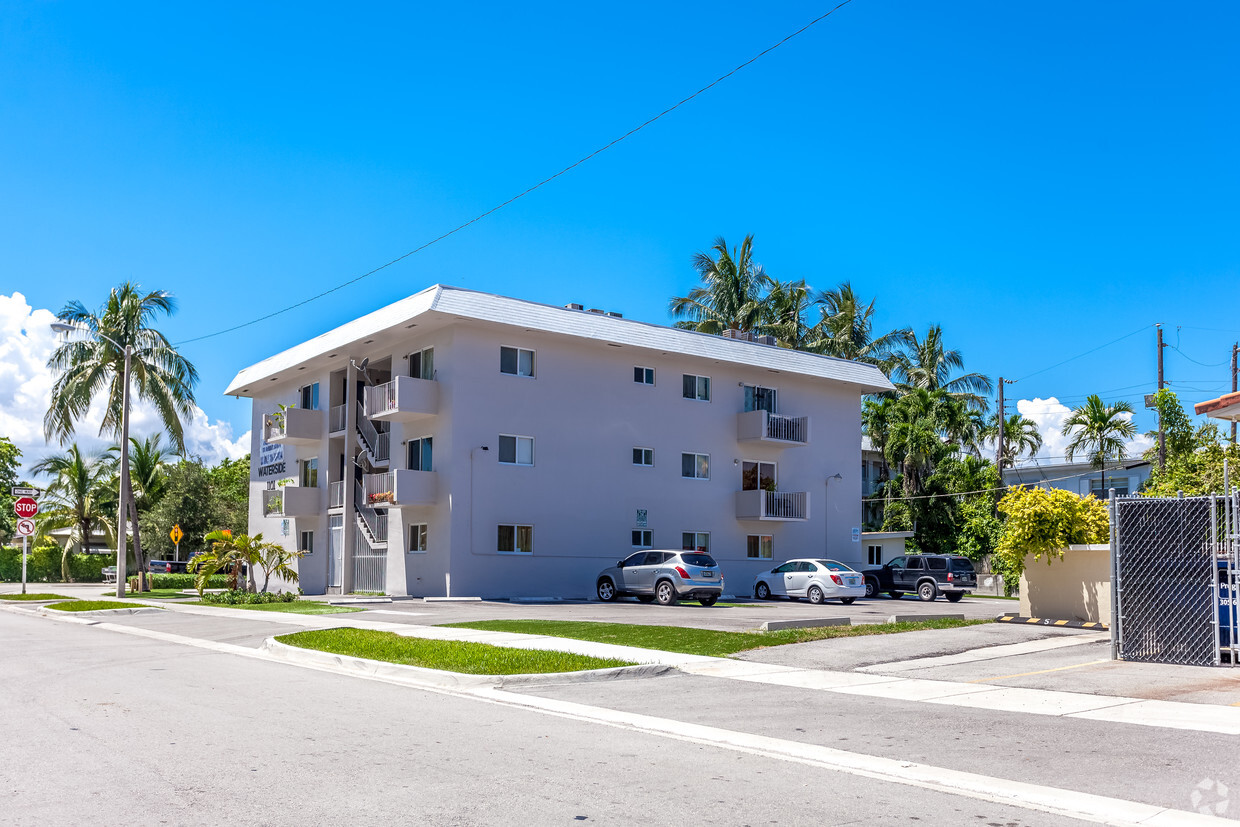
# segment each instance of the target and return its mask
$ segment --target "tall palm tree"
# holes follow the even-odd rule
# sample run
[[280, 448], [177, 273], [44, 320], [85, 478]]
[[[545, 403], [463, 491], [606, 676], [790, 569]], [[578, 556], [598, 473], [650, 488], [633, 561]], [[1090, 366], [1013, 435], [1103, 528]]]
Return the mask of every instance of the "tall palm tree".
[[[161, 447], [162, 433], [157, 433], [143, 440], [131, 437], [129, 455], [131, 482], [134, 492], [134, 507], [137, 512], [146, 512], [162, 498], [167, 486], [169, 461], [173, 454]], [[108, 449], [113, 452], [119, 452], [118, 447]]]
[[[167, 291], [143, 292], [139, 286], [129, 282], [111, 290], [99, 313], [91, 312], [76, 300], [69, 303], [57, 314], [60, 320], [86, 331], [89, 338], [70, 340], [54, 350], [47, 366], [57, 375], [43, 426], [47, 440], [67, 441], [95, 398], [101, 395], [106, 399], [100, 433], [118, 436], [123, 444], [129, 440], [123, 408], [125, 349], [131, 349], [130, 381], [137, 398], [151, 402], [178, 452], [185, 449], [182, 420], [192, 418], [194, 407], [193, 388], [197, 381], [197, 371], [169, 342], [164, 335], [150, 326], [156, 315], [174, 313], [176, 304]], [[122, 463], [120, 478], [126, 499], [132, 502], [128, 463]], [[132, 521], [136, 562], [141, 573], [143, 563], [136, 519]]]
[[747, 235], [739, 248], [729, 249], [723, 236], [717, 237], [712, 248], [714, 255], [699, 251], [692, 259], [692, 265], [702, 283], [691, 289], [687, 297], [672, 297], [669, 306], [670, 315], [680, 320], [676, 326], [701, 332], [718, 334], [728, 329], [751, 331], [761, 322], [763, 311], [763, 297], [771, 282], [761, 265], [753, 260], [753, 235]]
[[953, 451], [960, 448], [961, 440], [967, 436], [972, 422], [965, 405], [943, 390], [929, 391], [922, 389], [914, 389], [897, 400], [889, 408], [884, 453], [889, 465], [901, 471], [905, 496], [920, 494], [927, 478], [933, 473], [935, 464]]
[[[115, 497], [109, 486], [115, 472], [115, 464], [110, 457], [83, 456], [77, 445], [73, 443], [65, 453], [48, 456], [31, 468], [31, 474], [52, 476], [40, 506], [39, 522], [41, 532], [67, 527], [73, 529], [72, 538], [88, 553], [92, 535], [98, 525], [108, 528], [103, 506]], [[61, 575], [66, 582], [71, 579], [69, 556], [73, 542], [66, 542], [62, 556]]]
[[876, 300], [871, 300], [868, 304], [858, 297], [850, 283], [846, 281], [834, 289], [820, 292], [814, 301], [820, 308], [821, 318], [811, 329], [806, 349], [822, 354], [876, 365], [889, 374], [893, 366], [893, 357], [909, 340], [912, 332], [907, 329], [898, 329], [875, 337], [873, 322]]
[[[1016, 413], [1002, 421], [1004, 448], [1001, 467], [1011, 468], [1022, 454], [1035, 454], [1044, 444], [1036, 423], [1020, 414]], [[999, 426], [999, 414], [988, 421], [983, 433], [984, 437], [992, 439], [997, 438]]]
[[1127, 401], [1119, 401], [1112, 405], [1106, 405], [1097, 394], [1088, 396], [1085, 404], [1074, 409], [1062, 426], [1063, 436], [1072, 436], [1065, 453], [1068, 461], [1072, 462], [1077, 454], [1088, 454], [1092, 467], [1102, 470], [1102, 487], [1105, 491], [1105, 465], [1107, 460], [1113, 457], [1118, 462], [1127, 457], [1126, 442], [1137, 433], [1137, 428], [1131, 417], [1134, 409]]
[[953, 372], [963, 370], [964, 363], [960, 350], [949, 350], [944, 347], [941, 326], [933, 324], [922, 339], [911, 333], [905, 349], [896, 359], [892, 376], [893, 383], [902, 393], [915, 388], [934, 391], [941, 389], [985, 413], [989, 407], [988, 399], [983, 394], [988, 394], [994, 388], [991, 379], [982, 374], [974, 372], [953, 376]]
[[800, 350], [805, 349], [812, 335], [810, 329], [805, 320], [805, 315], [812, 305], [811, 290], [803, 279], [797, 281], [781, 282], [772, 278], [768, 292], [763, 302], [762, 318], [757, 328], [761, 333], [775, 336], [781, 345], [787, 348]]

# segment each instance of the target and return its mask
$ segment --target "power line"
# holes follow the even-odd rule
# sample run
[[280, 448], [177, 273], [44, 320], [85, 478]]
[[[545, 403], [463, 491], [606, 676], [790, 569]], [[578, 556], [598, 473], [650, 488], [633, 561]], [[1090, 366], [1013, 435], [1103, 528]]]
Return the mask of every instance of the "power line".
[[233, 332], [270, 319], [325, 297], [369, 277], [402, 261], [478, 222], [560, 177], [597, 156], [683, 106], [735, 74], [809, 29], [853, 1], [844, 0], [835, 6], [777, 42], [666, 109], [592, 152], [514, 196], [435, 238], [384, 264], [308, 298], [246, 322], [221, 330], [177, 342], [177, 346], [200, 341]]
[[1230, 364], [1230, 359], [1217, 363], [1203, 363], [1189, 356], [1177, 346], [1169, 345], [1169, 347], [1179, 353], [1182, 357], [1195, 364], [1205, 367], [1220, 367]]
[[1081, 353], [1042, 369], [1022, 377], [1015, 381], [1022, 381], [1038, 375], [1105, 348], [1118, 343], [1147, 330], [1148, 324], [1143, 326], [1119, 338]]

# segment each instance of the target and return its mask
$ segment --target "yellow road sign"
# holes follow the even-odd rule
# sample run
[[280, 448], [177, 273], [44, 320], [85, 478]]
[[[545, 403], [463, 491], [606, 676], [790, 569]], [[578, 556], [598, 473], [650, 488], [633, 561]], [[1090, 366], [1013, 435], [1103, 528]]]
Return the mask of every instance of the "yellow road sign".
[[173, 526], [173, 528], [170, 533], [170, 538], [174, 543], [178, 544], [183, 537], [183, 532], [179, 524]]

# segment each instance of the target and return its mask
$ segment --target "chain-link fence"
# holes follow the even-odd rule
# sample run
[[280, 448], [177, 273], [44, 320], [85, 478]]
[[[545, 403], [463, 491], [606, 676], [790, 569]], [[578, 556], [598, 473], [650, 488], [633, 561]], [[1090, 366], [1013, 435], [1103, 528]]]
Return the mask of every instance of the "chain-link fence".
[[1210, 496], [1182, 498], [1121, 497], [1114, 500], [1116, 623], [1115, 633], [1120, 659], [1194, 665], [1214, 665], [1225, 659], [1235, 662], [1235, 607], [1220, 606], [1223, 593], [1236, 577], [1236, 498]]

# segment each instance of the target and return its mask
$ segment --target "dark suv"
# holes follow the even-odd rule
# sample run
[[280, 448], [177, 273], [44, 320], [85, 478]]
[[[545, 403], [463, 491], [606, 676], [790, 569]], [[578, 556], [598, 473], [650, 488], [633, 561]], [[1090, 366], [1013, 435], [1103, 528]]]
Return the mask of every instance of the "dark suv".
[[933, 601], [940, 593], [950, 602], [958, 602], [976, 586], [976, 574], [972, 563], [968, 558], [958, 555], [942, 555], [920, 554], [896, 557], [880, 568], [867, 569], [862, 572], [866, 587], [866, 597], [875, 597], [884, 590], [890, 597], [898, 599], [906, 592], [915, 592], [922, 601]]

